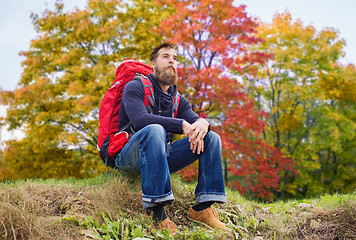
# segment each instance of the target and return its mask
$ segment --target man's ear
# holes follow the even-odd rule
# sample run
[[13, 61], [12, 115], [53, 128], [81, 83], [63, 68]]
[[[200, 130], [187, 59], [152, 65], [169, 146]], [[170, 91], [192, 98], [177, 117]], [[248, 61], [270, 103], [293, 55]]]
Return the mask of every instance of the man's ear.
[[156, 71], [154, 71], [155, 67], [155, 61], [151, 61], [151, 65], [153, 73]]

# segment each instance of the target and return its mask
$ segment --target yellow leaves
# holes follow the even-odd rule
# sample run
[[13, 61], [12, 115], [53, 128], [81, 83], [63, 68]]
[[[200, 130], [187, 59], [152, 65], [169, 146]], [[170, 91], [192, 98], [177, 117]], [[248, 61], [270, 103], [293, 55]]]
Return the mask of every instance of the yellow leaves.
[[277, 129], [281, 132], [286, 132], [298, 130], [300, 127], [301, 129], [302, 119], [303, 119], [301, 115], [298, 116], [297, 114], [285, 113], [284, 115], [283, 113], [279, 120], [277, 125]]
[[82, 92], [83, 87], [80, 81], [74, 81], [69, 83], [67, 91], [69, 95], [74, 96], [81, 92]]
[[271, 109], [271, 113], [274, 114], [281, 111], [281, 108], [277, 106], [275, 106]]
[[78, 112], [82, 112], [87, 113], [93, 110], [93, 107], [99, 103], [100, 101], [97, 96], [85, 95], [86, 96], [82, 96], [75, 101], [74, 111]]
[[62, 139], [66, 142], [71, 145], [76, 145], [80, 142], [79, 141], [77, 134], [71, 133], [67, 133], [63, 132], [62, 134], [62, 138], [63, 137], [66, 139]]
[[36, 121], [39, 123], [40, 123], [44, 122], [50, 118], [51, 114], [48, 112], [43, 111], [39, 113], [36, 117]]
[[316, 154], [312, 152], [311, 154], [310, 152], [309, 158], [310, 156], [312, 160], [315, 160], [313, 161], [305, 161], [303, 162], [303, 166], [304, 168], [310, 170], [308, 171], [312, 171], [316, 169], [320, 169], [321, 166], [319, 162], [317, 161], [319, 158]]
[[33, 131], [30, 136], [26, 137], [20, 141], [14, 141], [8, 144], [8, 147], [4, 155], [4, 162], [7, 168], [12, 172], [16, 172], [19, 178], [25, 179], [28, 178], [63, 178], [74, 177], [79, 178], [85, 176], [89, 177], [95, 175], [96, 169], [93, 159], [88, 159], [88, 156], [83, 154], [79, 158], [75, 156], [76, 152], [56, 146], [50, 139], [42, 139], [42, 141], [37, 141], [37, 134], [44, 134], [44, 131], [51, 131], [46, 135], [53, 134], [53, 139], [57, 139], [56, 133], [50, 128], [44, 126], [44, 130], [36, 129], [40, 131]]
[[0, 103], [4, 105], [8, 105], [13, 101], [14, 97], [14, 91], [5, 91], [0, 89]]
[[[12, 170], [14, 169], [8, 169], [0, 168], [0, 180], [5, 180], [3, 179], [9, 180], [13, 180], [18, 179], [18, 178], [17, 174]], [[1, 166], [5, 165], [6, 164], [2, 164], [1, 161], [3, 161], [4, 160], [0, 160], [0, 167]]]
[[293, 196], [296, 196], [297, 194], [297, 193], [299, 186], [297, 184], [289, 183], [285, 186], [286, 193], [287, 192]]
[[353, 65], [349, 66], [343, 67], [336, 67], [336, 71], [325, 74], [320, 74], [320, 78], [319, 82], [320, 90], [319, 90], [322, 95], [322, 99], [348, 100], [356, 102], [356, 73], [355, 69]]
[[56, 64], [62, 65], [64, 63], [69, 62], [71, 58], [70, 54], [63, 54], [59, 60], [60, 61]]
[[33, 102], [39, 102], [35, 100], [37, 100], [44, 99], [40, 97], [46, 97], [46, 91], [44, 91], [46, 83], [47, 83], [48, 79], [44, 78], [42, 78], [38, 80], [37, 84], [31, 84], [14, 90], [14, 98], [16, 103], [19, 104], [28, 105], [28, 103]]
[[90, 105], [92, 105], [93, 99], [94, 101], [98, 98], [88, 95], [86, 96], [85, 96], [77, 101], [77, 104], [81, 106], [79, 107], [82, 108], [89, 105], [89, 106], [90, 106], [91, 109], [93, 107], [91, 106]]

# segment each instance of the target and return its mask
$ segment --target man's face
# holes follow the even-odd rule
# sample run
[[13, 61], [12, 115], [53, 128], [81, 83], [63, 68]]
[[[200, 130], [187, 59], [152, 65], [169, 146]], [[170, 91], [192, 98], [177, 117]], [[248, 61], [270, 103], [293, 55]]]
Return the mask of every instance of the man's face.
[[151, 64], [153, 68], [153, 73], [154, 75], [161, 84], [168, 85], [175, 85], [177, 82], [178, 75], [177, 74], [177, 55], [174, 49], [170, 48], [163, 48], [159, 50], [157, 59], [156, 60], [151, 62]]

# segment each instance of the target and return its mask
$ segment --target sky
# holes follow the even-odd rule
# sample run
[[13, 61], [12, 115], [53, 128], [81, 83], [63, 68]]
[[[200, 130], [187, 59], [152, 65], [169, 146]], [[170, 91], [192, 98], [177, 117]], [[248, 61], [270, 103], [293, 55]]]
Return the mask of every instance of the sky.
[[[245, 4], [247, 7], [246, 11], [250, 16], [257, 17], [267, 23], [271, 22], [273, 17], [276, 12], [280, 13], [288, 9], [294, 19], [298, 18], [306, 25], [313, 25], [317, 30], [321, 30], [327, 27], [335, 27], [340, 33], [340, 37], [346, 40], [346, 47], [344, 48], [346, 55], [342, 62], [345, 64], [351, 63], [356, 64], [356, 27], [354, 26], [356, 22], [356, 0], [251, 0], [234, 0], [235, 5]], [[22, 70], [21, 62], [25, 59], [17, 54], [21, 51], [28, 51], [30, 44], [30, 40], [36, 38], [36, 33], [31, 22], [30, 16], [31, 12], [40, 14], [47, 8], [54, 9], [55, 0], [0, 0], [0, 89], [5, 90], [14, 90], [20, 79]], [[64, 4], [65, 10], [70, 10], [76, 7], [83, 8], [86, 4], [87, 0], [62, 0]], [[0, 116], [4, 116], [5, 112], [4, 107], [0, 106]]]

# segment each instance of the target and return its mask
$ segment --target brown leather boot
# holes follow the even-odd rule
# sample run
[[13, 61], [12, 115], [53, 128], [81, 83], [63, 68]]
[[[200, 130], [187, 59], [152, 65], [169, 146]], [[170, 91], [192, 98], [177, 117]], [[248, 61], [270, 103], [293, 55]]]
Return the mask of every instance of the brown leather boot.
[[220, 221], [216, 212], [216, 211], [209, 207], [209, 208], [206, 209], [201, 211], [196, 211], [192, 208], [190, 208], [188, 215], [188, 219], [189, 219], [196, 222], [200, 222], [207, 226], [211, 228], [217, 229], [225, 231], [228, 231], [228, 229], [225, 225], [225, 224]]
[[165, 220], [158, 224], [158, 229], [162, 229], [160, 230], [166, 229], [170, 230], [171, 235], [175, 235], [177, 231], [177, 226], [167, 217]]

